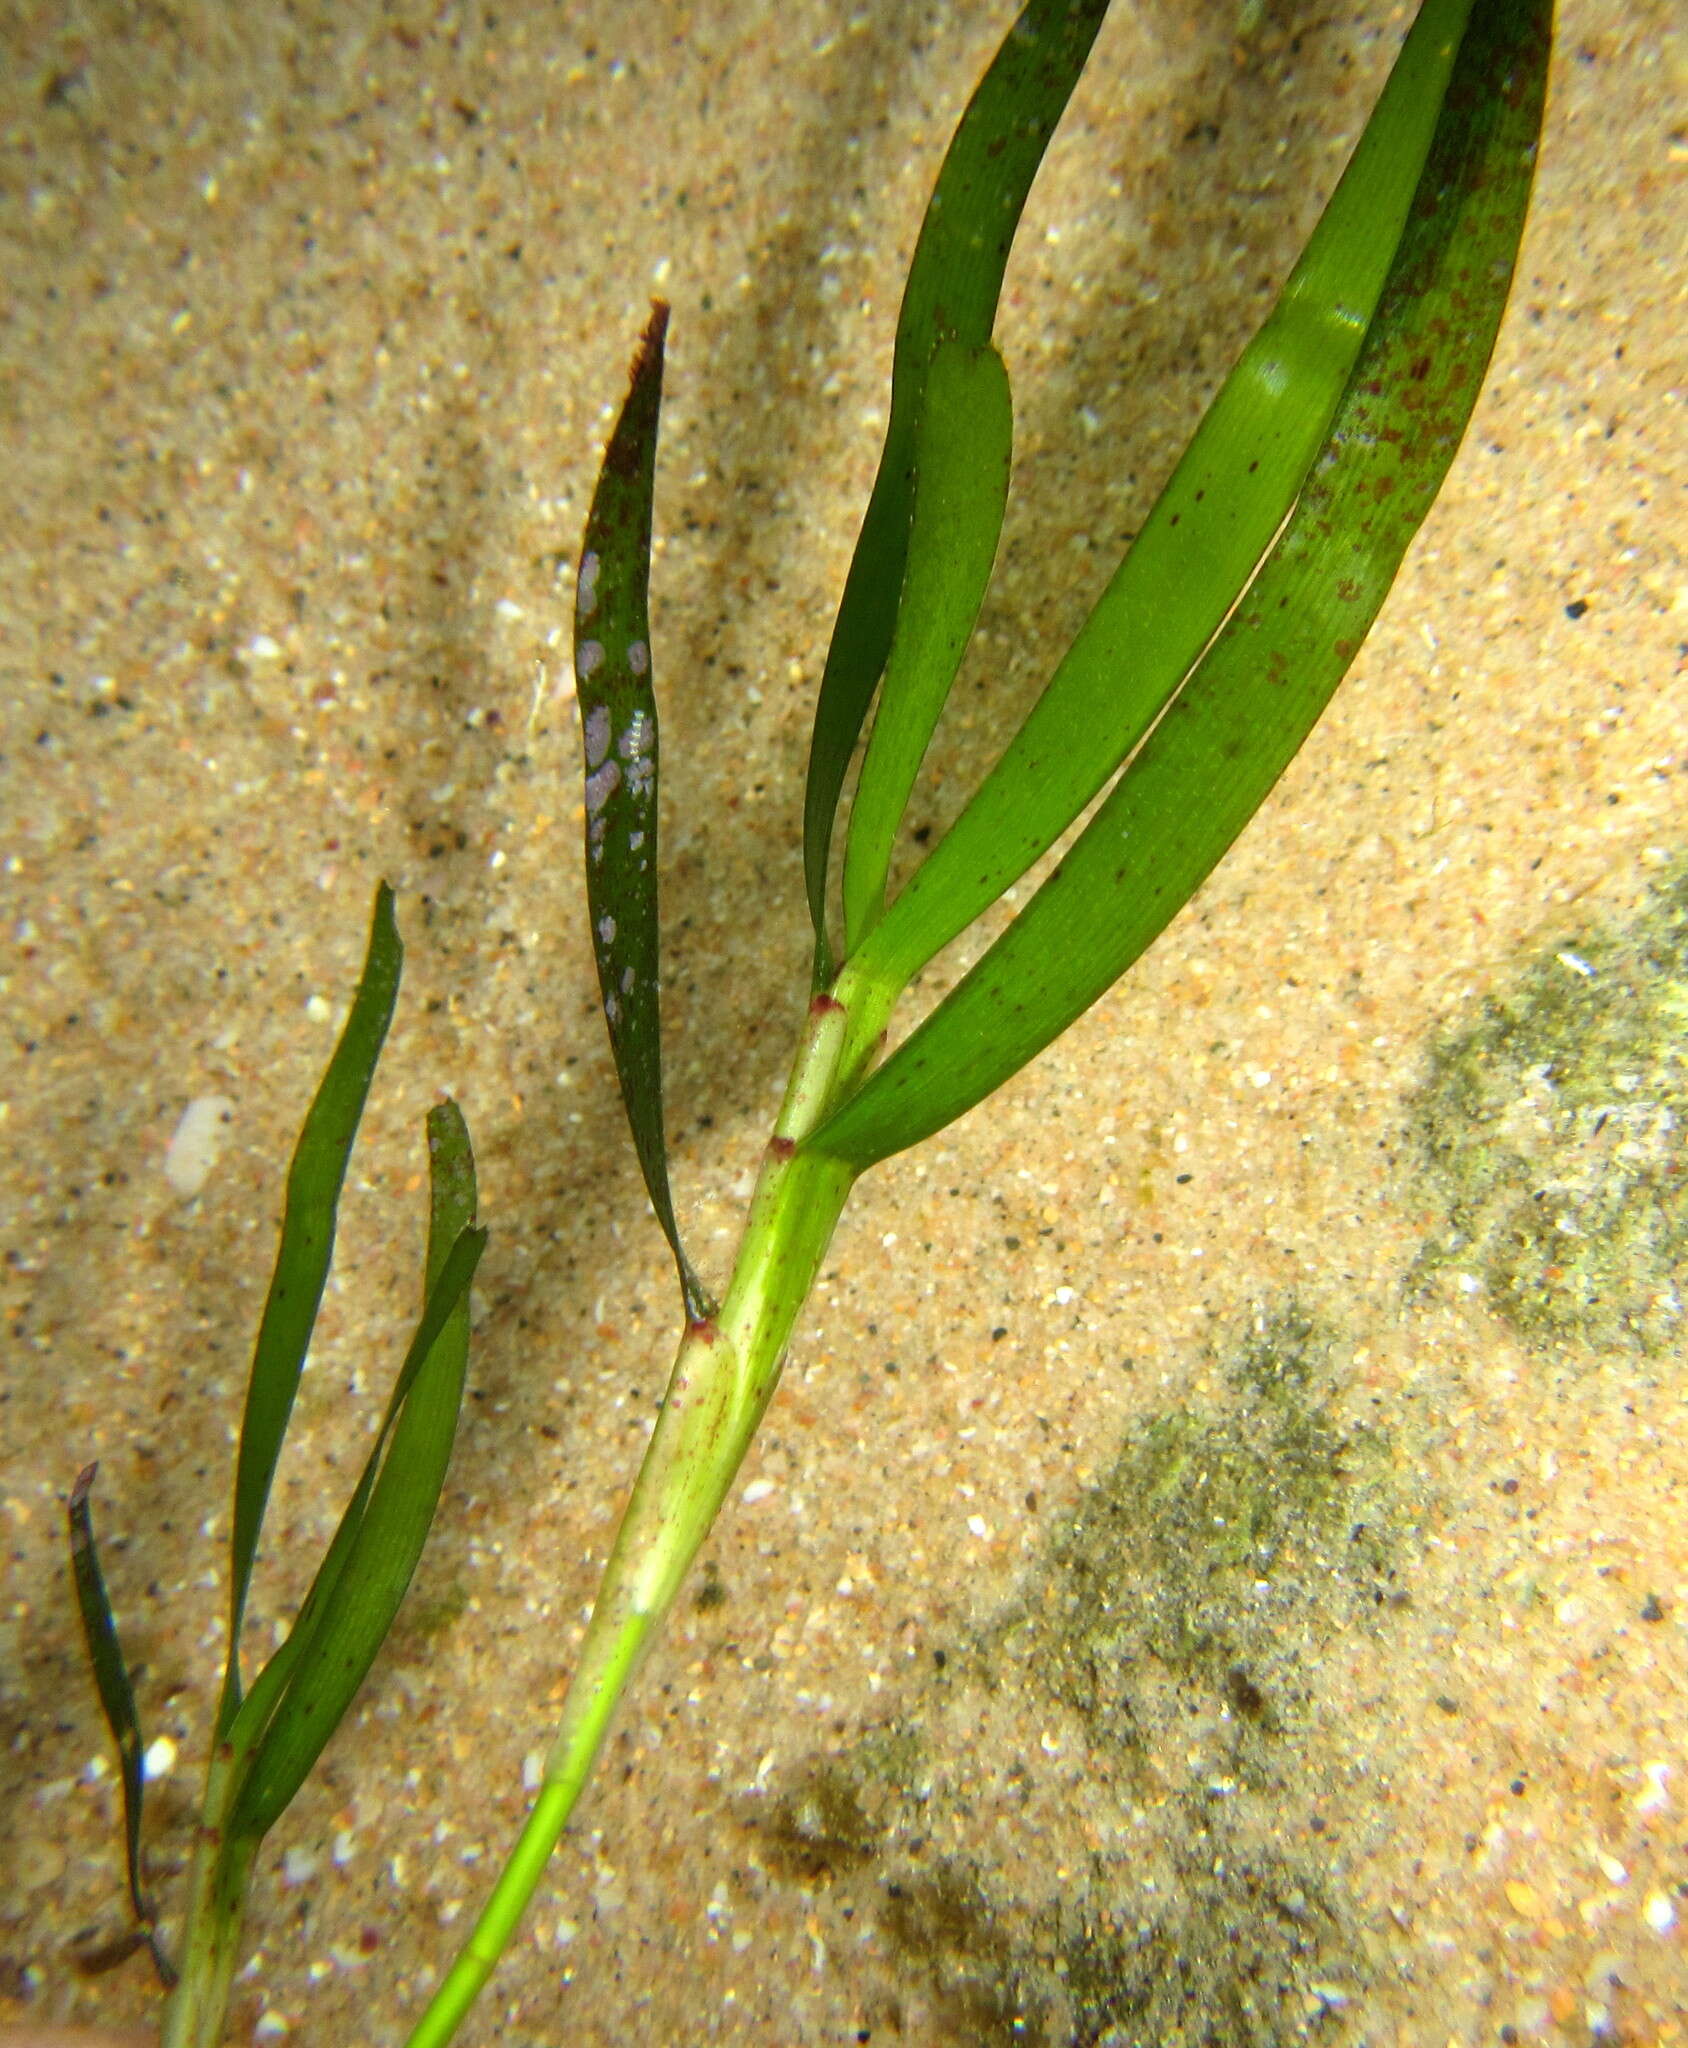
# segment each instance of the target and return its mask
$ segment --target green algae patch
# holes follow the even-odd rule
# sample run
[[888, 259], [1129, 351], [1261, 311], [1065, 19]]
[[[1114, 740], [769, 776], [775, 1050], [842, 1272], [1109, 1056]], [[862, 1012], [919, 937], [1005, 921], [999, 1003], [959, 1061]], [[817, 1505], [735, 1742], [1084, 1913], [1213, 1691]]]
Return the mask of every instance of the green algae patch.
[[401, 1624], [399, 1640], [402, 1647], [413, 1649], [426, 1645], [451, 1630], [470, 1607], [469, 1588], [461, 1581], [453, 1580], [438, 1591], [412, 1602]]
[[1207, 1817], [1194, 1814], [1182, 1846], [1173, 1894], [1154, 1917], [1102, 1907], [1096, 1894], [1060, 1931], [1056, 1957], [1072, 2015], [1066, 2037], [1072, 2048], [1278, 2048], [1322, 2037], [1319, 2023], [1340, 2013], [1353, 1997], [1356, 1975], [1343, 1926], [1316, 1876], [1270, 1846], [1241, 1846]]
[[861, 1782], [845, 1761], [827, 1757], [812, 1758], [779, 1793], [761, 1830], [772, 1867], [807, 1882], [827, 1880], [871, 1857], [879, 1847], [884, 1828], [882, 1817], [870, 1810]]
[[1129, 1433], [1111, 1470], [1085, 1494], [1052, 1541], [1043, 1598], [1027, 1611], [1044, 1681], [1057, 1698], [1080, 1714], [1095, 1737], [1130, 1748], [1139, 1740], [1140, 1694], [1152, 1663], [1218, 1690], [1242, 1726], [1273, 1734], [1279, 1725], [1278, 1699], [1300, 1684], [1286, 1660], [1285, 1611], [1326, 1634], [1390, 1598], [1393, 1550], [1388, 1441], [1377, 1431], [1345, 1427], [1333, 1408], [1334, 1339], [1292, 1302], [1258, 1312], [1221, 1349], [1219, 1360], [1230, 1398], [1198, 1410], [1171, 1409], [1150, 1414]]
[[1684, 1169], [1683, 1128], [1688, 1115], [1688, 861], [1654, 885], [1630, 921], [1578, 934], [1542, 951], [1508, 992], [1489, 998], [1476, 1021], [1438, 1044], [1410, 1115], [1429, 1179], [1447, 1203], [1447, 1220], [1415, 1263], [1414, 1287], [1448, 1274], [1468, 1293], [1478, 1293], [1530, 1343], [1659, 1354], [1682, 1340], [1688, 1255], [1688, 1172]]
[[1053, 2022], [1042, 1983], [1049, 1971], [1035, 1950], [1020, 1945], [1005, 1927], [975, 1865], [964, 1856], [940, 1857], [928, 1870], [906, 1871], [886, 1884], [877, 1924], [904, 1967], [924, 1977], [948, 2039], [976, 2043], [985, 2048], [1021, 2043], [1047, 2048], [1069, 2036]]
[[1068, 2048], [1281, 2048], [1313, 2039], [1348, 2040], [1376, 1973], [1366, 1933], [1346, 1902], [1328, 1807], [1331, 1784], [1319, 1695], [1361, 1631], [1374, 1642], [1400, 1604], [1394, 1559], [1410, 1538], [1410, 1508], [1385, 1435], [1351, 1420], [1346, 1340], [1289, 1297], [1238, 1315], [1211, 1348], [1199, 1398], [1143, 1416], [1052, 1535], [1011, 1606], [916, 1681], [899, 1714], [837, 1749], [796, 1759], [736, 1812], [773, 1881], [802, 1888], [829, 1945], [861, 1955], [861, 2024], [878, 2037]]
[[770, 1799], [741, 1802], [739, 1817], [746, 1829], [760, 1840], [769, 1868], [807, 1884], [828, 1883], [877, 1857], [904, 1809], [922, 1795], [925, 1750], [922, 1737], [911, 1724], [899, 1722], [870, 1728], [842, 1752], [813, 1752], [781, 1775]]
[[939, 1890], [972, 1913], [898, 1910], [888, 1928], [894, 1947], [927, 1972], [958, 2038], [1044, 2040], [1070, 2048], [1272, 2048], [1314, 2038], [1348, 2038], [1343, 2008], [1363, 2000], [1372, 1965], [1319, 1846], [1318, 1690], [1326, 1652], [1362, 1631], [1374, 1635], [1403, 1604], [1394, 1561], [1407, 1527], [1388, 1436], [1348, 1418], [1345, 1342], [1289, 1297], [1243, 1315], [1216, 1342], [1200, 1403], [1150, 1412], [1129, 1430], [1110, 1469], [1078, 1498], [1016, 1602], [965, 1659], [962, 1682], [1021, 1694], [1015, 1714], [1035, 1727], [1039, 1694], [1071, 1712], [1084, 1732], [1086, 1819], [1123, 1846], [1065, 1858], [1059, 1890], [1039, 1897], [1009, 1870], [948, 1871]]
[[1356, 1998], [1365, 1973], [1356, 1967], [1355, 1946], [1317, 1873], [1269, 1844], [1246, 1841], [1220, 1815], [1192, 1804], [1180, 1817], [1173, 1854], [1155, 1859], [1168, 1881], [1150, 1894], [1102, 1857], [1072, 1892], [1032, 1914], [996, 1902], [986, 1873], [964, 1856], [943, 1857], [925, 1870], [906, 1870], [885, 1885], [877, 1924], [903, 1971], [923, 1980], [945, 2040], [1055, 2048], [1284, 2048], [1328, 2035], [1320, 2026]]

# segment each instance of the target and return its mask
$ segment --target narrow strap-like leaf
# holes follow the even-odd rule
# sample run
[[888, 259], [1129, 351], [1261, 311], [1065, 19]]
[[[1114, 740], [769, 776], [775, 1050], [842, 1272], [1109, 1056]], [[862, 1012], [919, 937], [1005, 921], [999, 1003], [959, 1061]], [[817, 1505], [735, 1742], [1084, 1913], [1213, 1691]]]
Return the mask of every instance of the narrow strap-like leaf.
[[1346, 170], [1272, 311], [1231, 372], [1104, 593], [1004, 755], [906, 886], [862, 953], [865, 973], [900, 987], [1047, 851], [1136, 746], [1224, 619], [1279, 530], [1323, 441], [1378, 301], [1423, 164], [1472, 0], [1425, 0]]
[[[449, 1100], [427, 1113], [430, 1172], [430, 1215], [423, 1318], [389, 1396], [383, 1422], [359, 1480], [288, 1635], [261, 1670], [244, 1699], [228, 1733], [231, 1744], [248, 1763], [270, 1723], [343, 1569], [362, 1523], [382, 1449], [419, 1370], [432, 1351], [432, 1333], [446, 1327], [465, 1266], [471, 1277], [486, 1232], [471, 1230], [476, 1203], [476, 1183], [468, 1133], [456, 1105]], [[449, 1286], [443, 1286], [445, 1261], [455, 1251], [460, 1261]], [[456, 1238], [446, 1239], [446, 1229], [456, 1229]]]
[[847, 952], [853, 949], [882, 913], [891, 852], [917, 773], [976, 622], [992, 569], [1006, 506], [1012, 446], [1012, 407], [1008, 375], [1001, 358], [988, 342], [975, 348], [946, 337], [937, 346], [916, 435], [912, 523], [902, 597], [873, 726], [850, 814], [843, 880]]
[[363, 974], [341, 1037], [303, 1125], [290, 1168], [278, 1253], [255, 1349], [239, 1443], [231, 1538], [231, 1604], [228, 1660], [217, 1722], [219, 1740], [226, 1732], [241, 1699], [238, 1643], [262, 1520], [331, 1261], [339, 1200], [349, 1156], [397, 999], [404, 953], [395, 922], [393, 892], [385, 882], [378, 885]]
[[817, 982], [830, 979], [831, 955], [826, 933], [826, 896], [830, 850], [838, 804], [852, 755], [888, 656], [903, 581], [910, 522], [915, 434], [936, 341], [946, 334], [977, 348], [991, 335], [1007, 257], [1029, 188], [1107, 11], [1107, 0], [1028, 0], [980, 82], [951, 141], [926, 212], [907, 280], [894, 345], [891, 404], [881, 461], [841, 601], [819, 693], [806, 789], [804, 831], [806, 885], [816, 937]]
[[1473, 14], [1413, 207], [1375, 321], [1318, 461], [1283, 533], [1233, 616], [1054, 875], [956, 989], [809, 1143], [859, 1168], [930, 1135], [990, 1093], [1074, 1020], [1127, 968], [1194, 893], [1292, 759], [1356, 654], [1457, 449], [1486, 372], [1514, 266], [1535, 160], [1551, 36], [1551, 0], [1487, 0]]
[[470, 1286], [487, 1234], [472, 1224], [476, 1187], [468, 1133], [454, 1103], [429, 1112], [431, 1208], [426, 1304], [362, 1474], [289, 1637], [255, 1682], [236, 1730], [237, 1743], [250, 1756], [226, 1823], [231, 1833], [261, 1838], [285, 1810], [350, 1705], [388, 1632], [416, 1567], [437, 1507], [454, 1440], [467, 1366]]
[[156, 1935], [154, 1910], [144, 1884], [141, 1845], [141, 1827], [144, 1801], [143, 1740], [134, 1693], [99, 1562], [88, 1499], [99, 1467], [92, 1462], [79, 1475], [68, 1498], [68, 1517], [73, 1578], [90, 1662], [102, 1708], [119, 1754], [124, 1809], [127, 1880], [132, 1908], [162, 1981], [170, 1987], [177, 1979]]
[[604, 457], [587, 524], [577, 582], [574, 656], [584, 744], [588, 903], [598, 978], [623, 1101], [650, 1201], [674, 1255], [689, 1319], [702, 1320], [712, 1309], [684, 1253], [670, 1193], [664, 1120], [659, 989], [660, 947], [657, 858], [658, 731], [648, 616], [648, 593], [655, 463], [668, 306], [657, 300], [633, 364], [630, 389]]

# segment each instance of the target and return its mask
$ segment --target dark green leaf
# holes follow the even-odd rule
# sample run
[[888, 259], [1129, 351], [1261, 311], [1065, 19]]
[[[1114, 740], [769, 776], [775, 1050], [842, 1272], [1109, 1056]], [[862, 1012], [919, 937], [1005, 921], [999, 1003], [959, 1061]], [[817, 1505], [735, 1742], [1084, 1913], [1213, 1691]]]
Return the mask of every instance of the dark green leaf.
[[588, 902], [599, 981], [622, 1097], [650, 1200], [675, 1257], [689, 1319], [701, 1320], [713, 1311], [683, 1252], [668, 1181], [661, 1058], [657, 852], [658, 731], [648, 616], [648, 590], [655, 463], [668, 306], [657, 300], [632, 368], [631, 386], [604, 458], [587, 524], [577, 584], [574, 657], [584, 745]]
[[1013, 742], [875, 931], [860, 961], [866, 974], [900, 987], [1048, 850], [1138, 744], [1222, 622], [1280, 528], [1323, 441], [1377, 303], [1430, 143], [1471, 0], [1426, 0], [1341, 180], [1269, 317], [1242, 355], [1101, 598]]
[[947, 338], [938, 342], [916, 435], [912, 524], [902, 598], [869, 743], [851, 808], [843, 881], [847, 950], [853, 950], [882, 913], [891, 852], [920, 765], [974, 627], [988, 583], [1004, 518], [1012, 450], [1012, 406], [1007, 370], [990, 343], [973, 347]]
[[426, 1305], [362, 1475], [289, 1637], [255, 1683], [233, 1733], [250, 1760], [226, 1823], [232, 1836], [262, 1837], [286, 1808], [354, 1698], [401, 1604], [436, 1511], [454, 1439], [467, 1365], [470, 1284], [487, 1236], [472, 1224], [476, 1188], [468, 1135], [456, 1106], [448, 1102], [428, 1116], [432, 1189]]
[[239, 1443], [231, 1541], [231, 1611], [228, 1659], [216, 1733], [224, 1737], [240, 1702], [239, 1642], [250, 1578], [264, 1512], [331, 1260], [339, 1198], [351, 1149], [396, 1000], [404, 961], [389, 886], [378, 885], [364, 970], [344, 1030], [304, 1124], [290, 1167], [278, 1254], [255, 1349]]
[[[469, 1131], [458, 1105], [449, 1097], [427, 1112], [426, 1127], [430, 1174], [430, 1213], [424, 1277], [424, 1301], [440, 1280], [447, 1259], [462, 1231], [475, 1221], [478, 1197], [475, 1167]], [[462, 1335], [467, 1342], [467, 1308], [465, 1303]]]
[[1058, 869], [1012, 926], [940, 1006], [809, 1143], [858, 1167], [918, 1141], [988, 1095], [1098, 998], [1188, 900], [1288, 765], [1354, 658], [1455, 453], [1482, 384], [1510, 283], [1534, 168], [1551, 34], [1551, 0], [1492, 0], [1475, 10], [1379, 311], [1315, 468], [1281, 537], [1231, 619]]
[[1028, 0], [976, 90], [949, 147], [928, 207], [909, 272], [895, 337], [890, 415], [881, 460], [840, 605], [818, 699], [805, 802], [805, 873], [817, 945], [817, 981], [830, 979], [830, 952], [826, 935], [826, 892], [833, 825], [850, 760], [888, 656], [904, 575], [912, 503], [915, 436], [934, 348], [944, 334], [976, 348], [990, 339], [1006, 260], [1029, 188], [1106, 13], [1107, 0]]
[[74, 1583], [90, 1661], [104, 1715], [118, 1749], [124, 1805], [127, 1881], [133, 1911], [163, 1983], [174, 1985], [175, 1975], [154, 1930], [154, 1911], [144, 1885], [141, 1849], [141, 1826], [144, 1800], [143, 1741], [133, 1690], [98, 1558], [88, 1499], [99, 1467], [91, 1462], [79, 1475], [68, 1498], [68, 1518]]

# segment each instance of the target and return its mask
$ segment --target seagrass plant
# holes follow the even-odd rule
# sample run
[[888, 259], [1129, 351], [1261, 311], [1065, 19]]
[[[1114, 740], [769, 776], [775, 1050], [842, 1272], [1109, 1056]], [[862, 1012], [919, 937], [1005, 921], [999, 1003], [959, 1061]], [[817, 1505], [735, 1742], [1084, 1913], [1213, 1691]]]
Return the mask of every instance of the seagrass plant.
[[403, 962], [391, 891], [384, 883], [377, 892], [365, 967], [342, 1034], [303, 1126], [290, 1169], [276, 1262], [255, 1348], [238, 1448], [230, 1544], [228, 1647], [213, 1735], [178, 1971], [167, 1958], [144, 1883], [141, 1850], [144, 1745], [131, 1683], [99, 1565], [88, 1499], [97, 1467], [86, 1467], [72, 1490], [69, 1507], [73, 1576], [97, 1688], [121, 1758], [129, 1894], [139, 1933], [171, 1993], [163, 2023], [163, 2048], [213, 2048], [221, 2039], [254, 1863], [263, 1840], [292, 1799], [351, 1704], [403, 1599], [438, 1503], [461, 1404], [468, 1356], [469, 1286], [487, 1237], [473, 1222], [477, 1188], [467, 1127], [450, 1100], [427, 1114], [430, 1206], [423, 1309], [359, 1481], [289, 1633], [248, 1688], [243, 1685], [239, 1645], [261, 1527], [329, 1268], [347, 1162], [397, 998]]
[[[934, 1133], [1004, 1083], [1102, 994], [1188, 901], [1293, 758], [1356, 655], [1453, 458], [1485, 376], [1530, 195], [1551, 37], [1550, 0], [1425, 0], [1351, 162], [1274, 308], [1210, 408], [1136, 539], [1004, 754], [897, 895], [887, 898], [890, 857], [912, 786], [986, 594], [1012, 466], [1010, 380], [991, 337], [1007, 253], [1031, 181], [1105, 14], [1107, 0], [1028, 0], [972, 99], [943, 164], [910, 268], [896, 336], [887, 437], [820, 684], [807, 787], [804, 855], [815, 944], [811, 1002], [725, 1294], [712, 1300], [683, 1253], [667, 1179], [660, 1063], [656, 829], [659, 747], [646, 595], [666, 305], [655, 305], [594, 496], [578, 570], [574, 659], [584, 736], [588, 900], [605, 1015], [644, 1181], [677, 1265], [685, 1321], [666, 1395], [599, 1588], [539, 1793], [478, 1924], [411, 2037], [411, 2048], [437, 2048], [451, 2037], [505, 1947], [579, 1796], [641, 1651], [668, 1611], [775, 1391], [785, 1350], [851, 1186], [868, 1166]], [[1013, 922], [943, 1000], [877, 1063], [910, 981], [1055, 845], [1099, 795], [1103, 799]], [[869, 729], [836, 859], [837, 820], [863, 727]]]

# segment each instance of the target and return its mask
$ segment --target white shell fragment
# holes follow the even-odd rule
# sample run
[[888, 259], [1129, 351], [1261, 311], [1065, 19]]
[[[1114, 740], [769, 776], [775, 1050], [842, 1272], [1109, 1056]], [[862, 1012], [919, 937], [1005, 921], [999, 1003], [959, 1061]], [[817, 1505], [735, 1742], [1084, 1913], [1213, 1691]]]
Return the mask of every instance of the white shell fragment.
[[220, 1157], [235, 1105], [230, 1098], [220, 1095], [206, 1095], [191, 1100], [181, 1115], [164, 1155], [164, 1173], [173, 1191], [184, 1200], [197, 1196], [205, 1186]]

